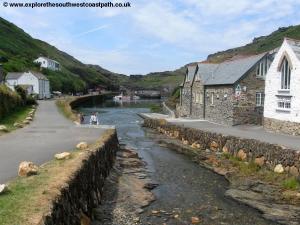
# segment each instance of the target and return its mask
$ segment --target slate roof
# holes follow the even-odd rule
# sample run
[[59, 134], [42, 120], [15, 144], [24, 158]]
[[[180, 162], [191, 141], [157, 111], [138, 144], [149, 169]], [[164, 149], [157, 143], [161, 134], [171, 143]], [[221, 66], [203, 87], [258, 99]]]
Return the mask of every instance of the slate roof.
[[[193, 66], [188, 66], [187, 69], [188, 70], [187, 77], [190, 79], [187, 79], [190, 81], [190, 85], [192, 85], [192, 84], [194, 77], [196, 71], [197, 65], [191, 65]], [[187, 81], [187, 80], [185, 81], [186, 83]]]
[[285, 39], [294, 52], [298, 59], [299, 61], [300, 59], [300, 40], [291, 39], [289, 38], [285, 38]]
[[42, 73], [30, 71], [31, 73], [39, 79], [42, 80], [48, 80], [48, 78], [44, 75]]
[[226, 61], [222, 63], [219, 64], [209, 77], [209, 78], [204, 81], [205, 85], [222, 85], [233, 84], [239, 80], [245, 74], [258, 62], [266, 55], [264, 52], [263, 54], [252, 56], [245, 58], [238, 59], [230, 61]]
[[9, 72], [6, 76], [6, 80], [15, 80], [20, 78], [23, 74], [23, 72]]
[[204, 83], [206, 82], [217, 68], [219, 65], [220, 64], [204, 63], [198, 63], [198, 67], [197, 67], [198, 69], [196, 74], [196, 78], [198, 76], [200, 76], [200, 78], [203, 82]]
[[[6, 80], [16, 80], [20, 78], [25, 72], [9, 72], [6, 77]], [[46, 76], [40, 73], [31, 71], [29, 72], [31, 73], [36, 77], [41, 80], [48, 80]]]

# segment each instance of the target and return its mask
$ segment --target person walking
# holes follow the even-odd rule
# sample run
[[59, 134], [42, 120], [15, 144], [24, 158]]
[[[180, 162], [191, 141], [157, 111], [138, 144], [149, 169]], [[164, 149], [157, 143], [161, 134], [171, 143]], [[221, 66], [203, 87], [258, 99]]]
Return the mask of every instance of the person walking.
[[84, 124], [84, 117], [83, 113], [80, 113], [80, 124]]
[[90, 120], [90, 125], [99, 125], [99, 121], [96, 113], [95, 112], [91, 115]]

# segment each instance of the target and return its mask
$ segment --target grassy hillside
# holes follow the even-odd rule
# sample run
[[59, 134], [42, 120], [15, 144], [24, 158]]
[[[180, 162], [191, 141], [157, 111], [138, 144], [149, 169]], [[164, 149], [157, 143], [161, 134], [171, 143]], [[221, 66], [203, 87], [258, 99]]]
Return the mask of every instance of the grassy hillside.
[[269, 51], [280, 46], [285, 36], [286, 37], [292, 38], [300, 40], [300, 25], [296, 25], [298, 26], [292, 26], [281, 28], [280, 28], [269, 35], [256, 38], [250, 43], [244, 46], [231, 49], [228, 50], [215, 53], [208, 56], [208, 61], [213, 62], [221, 62], [225, 60], [241, 54], [243, 55], [247, 55], [258, 54], [267, 51]]
[[34, 59], [41, 55], [46, 56], [60, 62], [63, 70], [56, 72], [48, 70], [43, 70], [49, 79], [51, 83], [52, 90], [59, 90], [65, 92], [74, 92], [83, 91], [90, 87], [93, 87], [100, 84], [108, 87], [109, 88], [114, 88], [115, 84], [109, 78], [110, 71], [106, 71], [105, 75], [93, 68], [82, 63], [73, 57], [42, 41], [35, 39], [13, 24], [0, 17], [0, 61], [3, 65], [5, 72], [32, 70], [39, 70], [38, 66], [33, 63]]

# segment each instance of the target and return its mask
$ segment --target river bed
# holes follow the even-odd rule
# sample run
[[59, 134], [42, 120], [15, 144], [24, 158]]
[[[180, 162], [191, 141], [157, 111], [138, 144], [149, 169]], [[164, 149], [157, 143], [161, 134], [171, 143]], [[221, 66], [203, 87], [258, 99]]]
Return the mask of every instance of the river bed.
[[[156, 140], [156, 134], [150, 130], [140, 127], [143, 121], [136, 113], [145, 113], [150, 111], [147, 106], [159, 103], [155, 101], [139, 101], [129, 104], [125, 103], [121, 105], [109, 101], [101, 105], [83, 107], [79, 110], [89, 116], [93, 112], [98, 112], [101, 124], [116, 126], [118, 135], [120, 142], [137, 150], [139, 154], [146, 163], [149, 175], [153, 181], [160, 185], [153, 191], [157, 199], [140, 215], [141, 224], [161, 224], [180, 225], [191, 224], [191, 217], [199, 217], [202, 224], [210, 225], [214, 224], [243, 225], [254, 225], [276, 224], [262, 218], [259, 212], [224, 196], [224, 194], [229, 185], [225, 178], [216, 174], [209, 170], [200, 166], [187, 157], [159, 144]], [[159, 211], [169, 212], [177, 218], [152, 215], [152, 210]]]

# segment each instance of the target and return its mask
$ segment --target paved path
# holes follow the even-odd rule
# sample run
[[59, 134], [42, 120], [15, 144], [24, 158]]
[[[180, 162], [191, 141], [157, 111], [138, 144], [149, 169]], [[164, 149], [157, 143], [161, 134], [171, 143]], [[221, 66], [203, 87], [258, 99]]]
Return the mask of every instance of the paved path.
[[261, 141], [284, 146], [295, 149], [296, 150], [300, 150], [300, 137], [274, 133], [268, 132], [260, 126], [242, 125], [244, 126], [228, 126], [207, 122], [209, 121], [201, 120], [184, 119], [178, 118], [179, 119], [174, 119], [162, 114], [151, 113], [150, 113], [140, 115], [144, 117], [163, 119], [165, 119], [169, 122], [175, 124], [207, 131], [229, 135], [245, 138], [256, 139]]
[[21, 161], [31, 161], [37, 164], [41, 164], [52, 159], [55, 153], [72, 150], [75, 149], [76, 144], [81, 141], [85, 141], [89, 143], [92, 143], [100, 137], [104, 130], [100, 128], [94, 129], [95, 128], [76, 127], [74, 124], [59, 113], [54, 101], [40, 101], [33, 122], [29, 125], [22, 129], [19, 129], [11, 133], [0, 136], [0, 184], [5, 182], [17, 175], [18, 166]]

